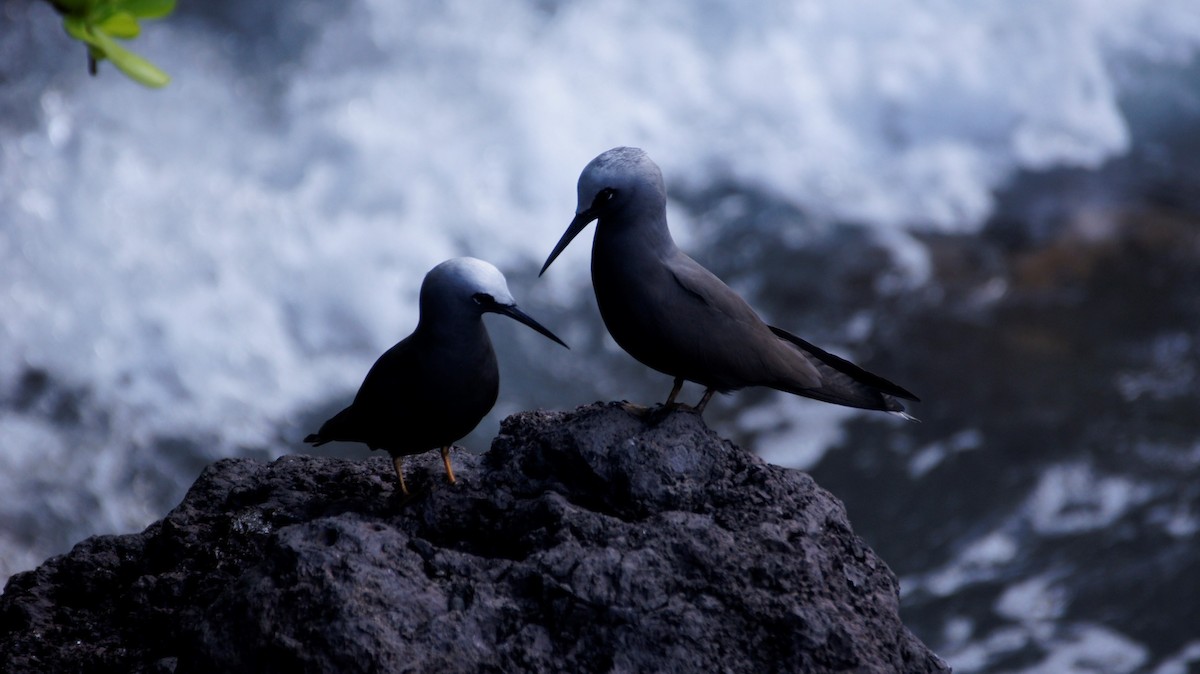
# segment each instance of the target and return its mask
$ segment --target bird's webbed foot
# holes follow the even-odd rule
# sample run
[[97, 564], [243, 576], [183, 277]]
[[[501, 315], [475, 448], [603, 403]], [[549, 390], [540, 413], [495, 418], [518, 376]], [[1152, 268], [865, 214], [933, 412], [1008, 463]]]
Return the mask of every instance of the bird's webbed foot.
[[623, 400], [616, 404], [621, 408], [621, 409], [630, 414], [643, 420], [651, 412], [653, 408]]
[[651, 426], [656, 426], [677, 411], [690, 412], [698, 411], [696, 407], [677, 402], [664, 403], [649, 407], [624, 401], [619, 404], [622, 409]]
[[676, 401], [684, 383], [684, 378], [676, 378], [671, 391], [665, 403], [649, 408], [644, 406], [622, 401], [621, 407], [651, 426], [656, 426], [676, 411], [693, 412], [701, 416], [704, 409], [716, 391], [714, 388], [708, 388], [697, 405], [693, 407]]

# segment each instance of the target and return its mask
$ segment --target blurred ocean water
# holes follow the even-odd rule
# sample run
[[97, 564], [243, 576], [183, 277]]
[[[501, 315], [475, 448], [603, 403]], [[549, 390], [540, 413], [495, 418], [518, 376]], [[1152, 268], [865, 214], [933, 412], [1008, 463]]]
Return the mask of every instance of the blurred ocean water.
[[310, 451], [298, 439], [348, 399], [375, 357], [415, 325], [416, 292], [425, 270], [451, 255], [474, 254], [502, 266], [520, 303], [574, 347], [546, 355], [536, 336], [490, 324], [502, 360], [502, 403], [464, 444], [482, 452], [504, 414], [537, 406], [563, 408], [597, 399], [662, 400], [671, 382], [628, 358], [605, 336], [590, 293], [586, 245], [575, 244], [542, 280], [535, 272], [573, 213], [577, 173], [596, 154], [619, 143], [642, 146], [662, 165], [671, 192], [670, 221], [682, 246], [740, 290], [773, 322], [891, 377], [922, 396], [919, 426], [763, 391], [744, 391], [714, 402], [708, 423], [772, 462], [804, 468], [846, 502], [856, 529], [901, 575], [905, 620], [960, 671], [1081, 672], [1188, 672], [1200, 666], [1200, 548], [1200, 405], [1200, 16], [1190, 0], [1003, 2], [708, 2], [668, 7], [631, 2], [440, 3], [426, 7], [366, 0], [339, 5], [209, 2], [147, 27], [138, 46], [175, 77], [165, 91], [144, 91], [109, 68], [89, 79], [81, 48], [62, 34], [52, 9], [37, 0], [0, 0], [0, 490], [0, 578], [31, 567], [88, 534], [133, 531], [164, 514], [211, 459]]

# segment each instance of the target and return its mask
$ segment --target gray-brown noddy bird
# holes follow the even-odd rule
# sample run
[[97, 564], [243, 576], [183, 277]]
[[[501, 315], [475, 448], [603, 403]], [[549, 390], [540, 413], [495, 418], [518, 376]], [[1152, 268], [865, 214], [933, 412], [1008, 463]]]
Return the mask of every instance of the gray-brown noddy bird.
[[566, 347], [563, 341], [518, 308], [499, 269], [480, 259], [462, 257], [444, 261], [425, 275], [420, 291], [418, 324], [413, 333], [384, 353], [370, 369], [352, 404], [325, 422], [317, 433], [308, 435], [304, 441], [318, 446], [331, 441], [364, 442], [371, 450], [384, 449], [391, 455], [402, 493], [408, 495], [403, 473], [403, 457], [440, 448], [449, 483], [456, 482], [449, 458], [449, 445], [468, 434], [492, 408], [498, 396], [499, 375], [495, 353], [481, 316], [489, 312], [507, 315]]
[[684, 381], [700, 383], [707, 389], [695, 409], [700, 413], [715, 392], [727, 392], [750, 386], [764, 386], [836, 404], [892, 412], [911, 419], [898, 399], [919, 400], [909, 391], [778, 328], [766, 324], [738, 294], [676, 246], [666, 222], [666, 192], [660, 168], [640, 148], [618, 147], [599, 155], [584, 168], [577, 185], [578, 203], [575, 217], [547, 259], [539, 276], [587, 225], [598, 220], [591, 257], [592, 280], [600, 313], [615, 342], [643, 364], [674, 377], [674, 385], [664, 406], [671, 408]]

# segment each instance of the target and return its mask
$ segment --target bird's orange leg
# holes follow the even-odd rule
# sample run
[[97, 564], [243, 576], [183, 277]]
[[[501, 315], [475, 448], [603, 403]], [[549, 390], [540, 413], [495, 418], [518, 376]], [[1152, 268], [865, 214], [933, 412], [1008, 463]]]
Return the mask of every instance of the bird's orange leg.
[[701, 399], [694, 409], [697, 414], [701, 414], [708, 403], [716, 391], [714, 388], [707, 388]]
[[677, 409], [687, 407], [675, 401], [684, 383], [684, 378], [675, 378], [673, 387], [666, 401], [661, 405], [654, 408], [649, 408], [624, 401], [621, 406], [628, 412], [644, 420], [653, 425], [657, 425], [673, 411]]
[[456, 484], [456, 479], [453, 472], [450, 459], [449, 449], [448, 445], [441, 448], [441, 454], [448, 480], [451, 484]]
[[403, 468], [404, 456], [393, 456], [393, 463], [398, 479], [401, 492], [405, 496], [409, 496], [410, 494], [405, 482]]
[[664, 405], [664, 407], [670, 408], [674, 403], [675, 399], [681, 390], [684, 383], [684, 379], [678, 376], [674, 381], [673, 387]]

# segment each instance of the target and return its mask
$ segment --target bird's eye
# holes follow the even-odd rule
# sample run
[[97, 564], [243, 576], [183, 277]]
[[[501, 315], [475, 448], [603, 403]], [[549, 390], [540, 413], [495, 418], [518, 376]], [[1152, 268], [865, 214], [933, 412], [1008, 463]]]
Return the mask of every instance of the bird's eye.
[[493, 297], [485, 293], [477, 293], [472, 296], [473, 301], [477, 304], [483, 306], [484, 306], [496, 303]]
[[592, 207], [595, 208], [599, 207], [611, 201], [616, 196], [616, 190], [612, 188], [606, 188], [602, 190], [595, 196]]

